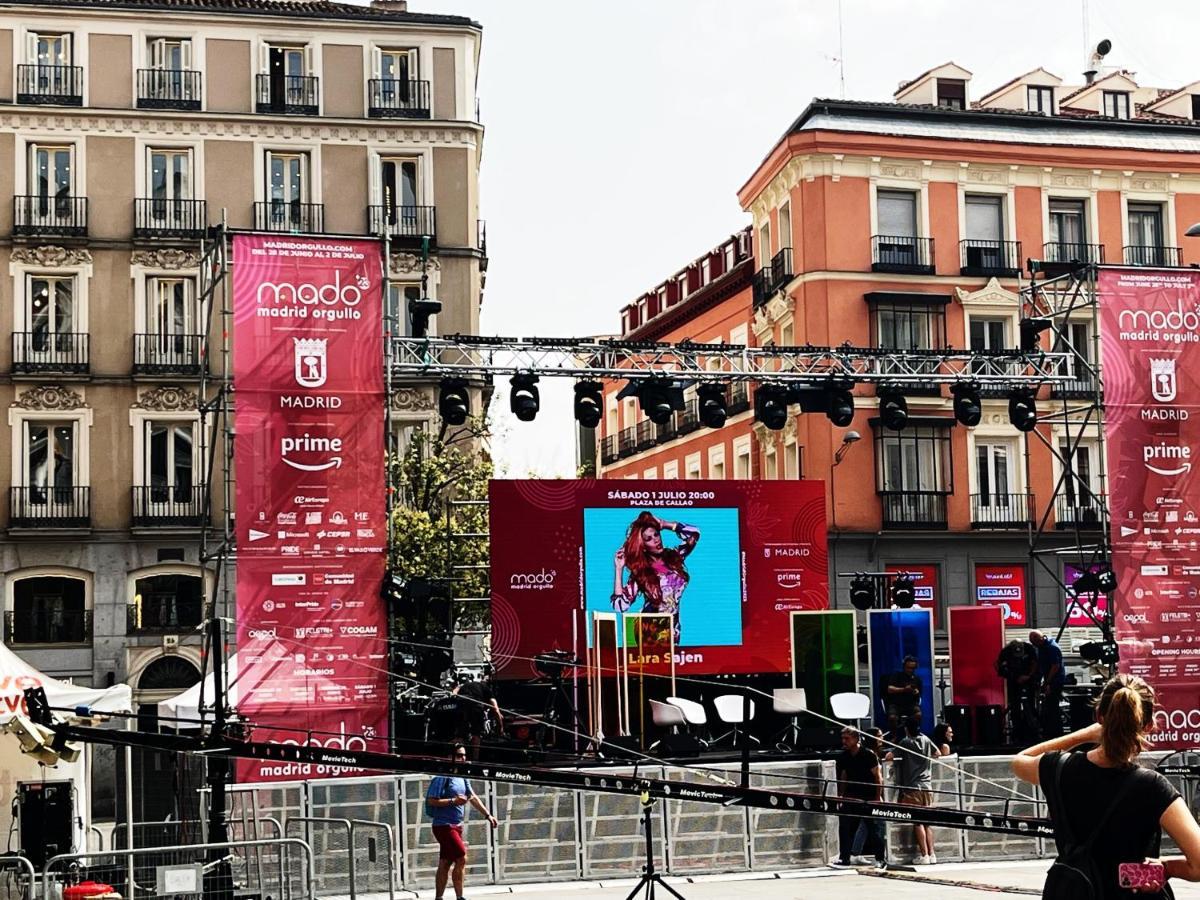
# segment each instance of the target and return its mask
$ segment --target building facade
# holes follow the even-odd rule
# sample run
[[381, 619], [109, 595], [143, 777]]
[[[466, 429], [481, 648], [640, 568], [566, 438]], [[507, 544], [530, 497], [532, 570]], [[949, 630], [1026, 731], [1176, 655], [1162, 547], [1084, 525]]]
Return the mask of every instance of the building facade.
[[[1183, 234], [1200, 216], [1200, 106], [1200, 84], [1169, 91], [1139, 86], [1129, 72], [1111, 71], [1072, 88], [1040, 68], [972, 100], [971, 73], [950, 62], [902, 85], [892, 102], [814, 101], [793, 123], [737, 194], [752, 220], [755, 275], [749, 300], [730, 298], [721, 316], [749, 327], [721, 335], [732, 343], [743, 333], [751, 345], [916, 349], [1016, 347], [1028, 258], [1063, 263], [1073, 260], [1134, 266], [1179, 267], [1200, 263], [1200, 249]], [[1011, 626], [1057, 628], [1067, 602], [1051, 574], [1029, 560], [1030, 533], [1044, 516], [1050, 532], [1042, 546], [1072, 543], [1075, 524], [1096, 534], [1097, 502], [1060, 480], [1063, 467], [1046, 444], [1065, 452], [1066, 432], [1046, 423], [1027, 436], [1010, 425], [1006, 392], [984, 393], [982, 422], [973, 429], [957, 424], [946, 388], [905, 389], [910, 424], [898, 432], [882, 426], [875, 388], [861, 384], [854, 389], [856, 414], [848, 428], [835, 428], [822, 414], [795, 414], [778, 433], [751, 421], [744, 430], [697, 431], [671, 446], [674, 454], [695, 462], [678, 470], [681, 477], [813, 478], [827, 482], [834, 605], [848, 608], [848, 579], [835, 574], [904, 569], [918, 573], [918, 598], [935, 606], [939, 632], [944, 630], [948, 605], [971, 604], [997, 573], [1025, 584], [1026, 615], [1009, 620]], [[644, 477], [665, 445], [638, 443], [639, 412], [610, 409], [601, 440], [604, 477]], [[1098, 426], [1086, 433], [1073, 454], [1074, 469], [1097, 495], [1105, 494]], [[1069, 364], [1070, 383], [1039, 392], [1040, 409], [1096, 395], [1089, 372]], [[1089, 361], [1096, 359], [1092, 312], [1087, 308], [1065, 321], [1063, 335]], [[643, 298], [622, 311], [625, 333], [641, 334]], [[672, 322], [671, 335], [697, 334], [699, 322]], [[747, 439], [751, 463], [731, 467], [726, 460], [744, 458]], [[1063, 561], [1048, 557], [1058, 576], [1069, 576]], [[635, 452], [620, 456], [631, 435]]]
[[[140, 702], [153, 703], [198, 677], [200, 610], [211, 583], [198, 558], [201, 527], [220, 529], [221, 460], [214, 464], [217, 510], [203, 521], [204, 447], [220, 437], [199, 435], [198, 393], [202, 368], [221, 374], [222, 319], [199, 300], [198, 269], [208, 227], [387, 238], [391, 245], [387, 301], [401, 328], [407, 328], [406, 300], [420, 295], [422, 273], [442, 309], [430, 325], [433, 332], [477, 332], [485, 257], [478, 211], [478, 174], [483, 130], [477, 119], [476, 85], [481, 29], [467, 18], [411, 13], [402, 0], [377, 0], [369, 5], [261, 0], [39, 0], [0, 3], [0, 189], [14, 198], [0, 206], [0, 400], [8, 411], [8, 429], [0, 429], [0, 452], [11, 457], [0, 478], [7, 501], [0, 545], [6, 643], [45, 672], [87, 683], [129, 682]], [[436, 417], [433, 386], [406, 384], [391, 397], [398, 437]], [[201, 355], [201, 335], [208, 333], [214, 353]]]

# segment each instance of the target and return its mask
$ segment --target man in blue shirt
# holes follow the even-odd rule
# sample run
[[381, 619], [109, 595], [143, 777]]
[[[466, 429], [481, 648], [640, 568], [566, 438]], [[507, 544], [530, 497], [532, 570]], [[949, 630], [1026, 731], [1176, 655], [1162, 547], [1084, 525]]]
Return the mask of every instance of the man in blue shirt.
[[[466, 818], [466, 806], [468, 802], [484, 815], [493, 829], [497, 827], [497, 821], [474, 793], [467, 778], [452, 776], [436, 776], [431, 780], [426, 796], [426, 806], [432, 820], [432, 831], [440, 847], [439, 862], [435, 882], [435, 900], [442, 900], [448, 879], [452, 879], [457, 899], [462, 900], [467, 848], [463, 838], [462, 826]], [[467, 759], [465, 746], [460, 743], [452, 745], [451, 758], [460, 763], [465, 763]]]
[[1043, 739], [1063, 735], [1061, 704], [1065, 676], [1062, 650], [1054, 639], [1036, 630], [1030, 633], [1030, 642], [1034, 644], [1037, 651], [1038, 667], [1042, 681], [1042, 689], [1041, 722]]

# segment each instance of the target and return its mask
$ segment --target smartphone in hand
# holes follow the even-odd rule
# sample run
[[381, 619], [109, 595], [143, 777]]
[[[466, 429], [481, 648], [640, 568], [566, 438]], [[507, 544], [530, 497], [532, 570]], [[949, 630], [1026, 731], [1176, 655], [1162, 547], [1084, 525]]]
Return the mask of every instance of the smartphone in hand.
[[1161, 862], [1147, 862], [1143, 863], [1120, 863], [1118, 869], [1118, 885], [1123, 889], [1161, 890], [1165, 883], [1165, 868]]

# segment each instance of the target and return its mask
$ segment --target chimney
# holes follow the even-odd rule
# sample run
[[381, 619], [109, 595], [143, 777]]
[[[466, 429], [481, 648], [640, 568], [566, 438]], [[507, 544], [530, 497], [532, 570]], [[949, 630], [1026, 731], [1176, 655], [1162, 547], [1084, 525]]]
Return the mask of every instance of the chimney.
[[402, 13], [407, 11], [407, 0], [372, 0], [370, 5], [372, 9], [390, 12]]

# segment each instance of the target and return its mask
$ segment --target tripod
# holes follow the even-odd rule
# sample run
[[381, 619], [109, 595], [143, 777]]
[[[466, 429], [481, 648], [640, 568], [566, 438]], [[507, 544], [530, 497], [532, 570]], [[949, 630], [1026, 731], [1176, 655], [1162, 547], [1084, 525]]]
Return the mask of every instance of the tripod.
[[[581, 729], [577, 711], [565, 686], [562, 674], [548, 678], [550, 689], [547, 695], [538, 732], [538, 746], [545, 753], [548, 744], [557, 745], [557, 728], [550, 727], [560, 724], [560, 718], [565, 720], [567, 727], [575, 734]], [[563, 717], [560, 712], [565, 708], [567, 714]]]
[[652, 821], [652, 812], [655, 801], [646, 793], [642, 793], [641, 798], [646, 845], [646, 862], [642, 870], [642, 874], [637, 884], [625, 900], [632, 900], [644, 890], [644, 900], [655, 900], [655, 886], [658, 885], [678, 900], [684, 900], [681, 894], [664, 881], [660, 873], [656, 870], [654, 860]]

